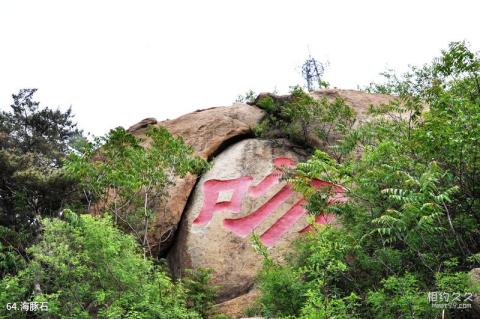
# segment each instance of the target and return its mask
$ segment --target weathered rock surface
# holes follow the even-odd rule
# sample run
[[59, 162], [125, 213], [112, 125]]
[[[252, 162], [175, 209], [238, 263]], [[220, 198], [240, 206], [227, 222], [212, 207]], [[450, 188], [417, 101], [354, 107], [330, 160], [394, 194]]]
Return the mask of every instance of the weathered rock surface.
[[[324, 89], [308, 93], [317, 100], [323, 99], [332, 102], [339, 98], [341, 99], [355, 111], [355, 120], [353, 128], [372, 118], [368, 113], [371, 104], [377, 106], [390, 103], [394, 100], [394, 97], [383, 94], [372, 94], [360, 91], [351, 90], [329, 89]], [[332, 129], [326, 140], [318, 136], [317, 131], [324, 126], [323, 123], [313, 120], [308, 123], [305, 136], [305, 141], [307, 144], [317, 148], [324, 149], [333, 144], [338, 140], [344, 137], [334, 133]], [[292, 95], [278, 95], [270, 93], [260, 93], [257, 97], [251, 104], [258, 105], [262, 98], [268, 97], [272, 98], [275, 103], [279, 105], [283, 105], [292, 101]], [[276, 137], [285, 136], [282, 132], [273, 130], [269, 136]]]
[[214, 312], [216, 313], [223, 314], [227, 315], [232, 318], [245, 318], [247, 319], [244, 315], [245, 310], [255, 302], [259, 295], [259, 293], [257, 290], [253, 290], [240, 296], [221, 303], [214, 306]]
[[[256, 107], [239, 103], [229, 107], [219, 107], [202, 110], [187, 114], [176, 119], [159, 122], [152, 118], [145, 119], [129, 128], [129, 132], [138, 137], [143, 137], [149, 124], [166, 127], [173, 136], [180, 137], [194, 149], [195, 154], [206, 159], [220, 151], [229, 143], [251, 135], [251, 129], [258, 124], [264, 115], [263, 111]], [[169, 197], [166, 202], [154, 206], [155, 218], [149, 229], [149, 241], [155, 254], [161, 253], [167, 249], [171, 243], [189, 196], [195, 184], [197, 176], [189, 175], [184, 178], [176, 178], [174, 186], [168, 189]]]
[[158, 123], [157, 119], [153, 118], [146, 118], [131, 126], [127, 131], [131, 133], [134, 133], [149, 126], [150, 125], [154, 125]]
[[367, 113], [370, 106], [372, 105], [379, 106], [377, 105], [387, 104], [395, 99], [394, 97], [384, 94], [372, 94], [361, 91], [353, 90], [329, 89], [323, 89], [311, 93], [314, 97], [319, 99], [324, 97], [331, 101], [335, 100], [337, 98], [342, 98], [350, 106], [354, 109], [357, 115], [357, 122], [362, 122], [368, 120], [369, 117]]
[[288, 249], [300, 230], [307, 226], [300, 196], [292, 191], [290, 187], [280, 180], [279, 171], [275, 172], [274, 161], [281, 166], [293, 166], [295, 161], [304, 160], [306, 155], [284, 140], [271, 140], [247, 139], [230, 146], [215, 158], [211, 169], [202, 176], [193, 193], [180, 227], [176, 241], [168, 257], [175, 275], [180, 278], [184, 269], [201, 267], [213, 269], [212, 284], [221, 286], [219, 293], [219, 302], [239, 296], [250, 290], [254, 283], [254, 278], [262, 263], [262, 259], [252, 246], [251, 234], [254, 229], [265, 245], [269, 246], [273, 256], [279, 259]]
[[[260, 122], [264, 115], [263, 111], [256, 107], [240, 103], [236, 103], [228, 107], [217, 107], [200, 110], [187, 114], [173, 120], [168, 120], [156, 123], [155, 125], [167, 128], [170, 133], [178, 137], [182, 137], [185, 142], [192, 146], [196, 154], [204, 158], [208, 158], [212, 155], [221, 150], [225, 143], [234, 139], [244, 137], [251, 134], [251, 129]], [[129, 128], [129, 132], [137, 136], [142, 136], [147, 126], [145, 123], [151, 124], [156, 120], [149, 118], [138, 123]]]
[[[152, 118], [145, 119], [128, 129], [133, 134], [142, 138], [148, 125], [164, 126], [174, 135], [180, 137], [193, 148], [196, 154], [204, 158], [215, 158], [211, 170], [201, 177], [193, 191], [198, 176], [189, 175], [175, 180], [176, 184], [168, 190], [169, 196], [166, 201], [154, 207], [156, 217], [149, 230], [149, 240], [155, 253], [167, 252], [176, 233], [175, 245], [169, 251], [169, 262], [174, 274], [179, 277], [186, 268], [208, 267], [214, 269], [213, 284], [222, 286], [218, 301], [222, 311], [231, 307], [233, 318], [239, 314], [235, 309], [245, 308], [252, 301], [250, 297], [256, 272], [260, 268], [262, 260], [254, 250], [249, 236], [252, 227], [270, 249], [273, 256], [278, 259], [288, 250], [292, 241], [306, 225], [299, 196], [290, 194], [288, 188], [273, 175], [274, 163], [291, 165], [292, 161], [305, 160], [305, 153], [284, 140], [270, 140], [250, 139], [252, 129], [264, 118], [264, 112], [255, 106], [237, 103], [230, 107], [219, 107], [196, 111], [173, 120], [158, 122]], [[368, 107], [391, 102], [392, 96], [349, 90], [328, 89], [311, 93], [314, 97], [332, 100], [338, 97], [343, 98], [356, 112], [358, 121], [368, 120]], [[322, 142], [312, 137], [313, 145], [322, 147]], [[323, 218], [318, 222], [330, 222], [329, 218]], [[275, 96], [287, 100], [289, 96]], [[211, 196], [206, 200], [205, 193]], [[143, 145], [148, 145], [148, 139]]]
[[[336, 89], [324, 89], [315, 91], [308, 93], [317, 99], [325, 98], [330, 101], [334, 101], [337, 97], [343, 99], [346, 103], [348, 105], [354, 109], [357, 115], [357, 121], [360, 122], [367, 120], [369, 117], [367, 113], [371, 105], [375, 105], [376, 106], [389, 103], [394, 100], [394, 97], [386, 94], [375, 94], [354, 90], [344, 90], [334, 88]], [[282, 104], [291, 101], [291, 95], [277, 95], [270, 93], [260, 93], [257, 97], [251, 104], [256, 106], [262, 98], [269, 95], [274, 101], [278, 101]]]
[[[196, 154], [204, 158], [209, 158], [219, 153], [227, 146], [232, 143], [251, 136], [251, 129], [258, 124], [264, 116], [264, 112], [257, 107], [236, 102], [233, 106], [211, 108], [190, 113], [173, 120], [168, 120], [160, 122], [153, 118], [147, 118], [130, 127], [128, 131], [137, 136], [143, 137], [148, 125], [164, 126], [175, 136], [182, 137], [184, 141], [192, 146]], [[153, 208], [155, 212], [155, 220], [151, 223], [149, 233], [149, 241], [155, 254], [161, 253], [167, 250], [170, 246], [187, 201], [196, 181], [196, 176], [189, 175], [184, 178], [175, 180], [175, 185], [168, 190], [169, 196], [165, 203], [159, 203]], [[364, 92], [349, 90], [328, 89], [310, 93], [317, 98], [325, 97], [331, 100], [340, 97], [346, 100], [356, 111], [360, 120], [367, 118], [366, 113], [371, 104], [377, 105], [391, 101], [392, 97], [379, 94], [369, 94]], [[318, 137], [312, 136], [311, 140], [316, 147], [323, 147], [322, 141], [317, 141]], [[288, 96], [276, 96], [280, 99], [288, 99]], [[143, 145], [148, 146], [148, 138]]]

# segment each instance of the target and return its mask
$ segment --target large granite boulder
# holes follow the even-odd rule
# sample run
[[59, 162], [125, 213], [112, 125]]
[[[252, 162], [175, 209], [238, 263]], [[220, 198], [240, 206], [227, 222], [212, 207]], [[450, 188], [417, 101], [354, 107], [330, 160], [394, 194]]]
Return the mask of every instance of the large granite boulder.
[[[130, 127], [128, 131], [138, 137], [145, 137], [145, 131], [149, 125], [153, 125], [166, 127], [171, 134], [177, 137], [181, 137], [187, 144], [191, 145], [196, 155], [200, 156], [206, 159], [221, 151], [225, 146], [238, 140], [252, 135], [252, 128], [260, 122], [265, 113], [258, 107], [237, 103], [229, 107], [219, 107], [202, 110], [187, 114], [176, 119], [159, 122], [152, 118], [148, 118]], [[154, 208], [155, 218], [149, 227], [149, 241], [154, 254], [161, 254], [170, 247], [179, 222], [190, 194], [198, 176], [188, 175], [185, 178], [174, 178], [175, 185], [168, 189], [169, 196], [165, 202], [156, 203]], [[144, 146], [148, 146], [149, 139], [145, 139]]]
[[[196, 154], [204, 158], [209, 159], [220, 153], [228, 146], [243, 139], [252, 137], [252, 128], [261, 122], [265, 114], [262, 110], [254, 105], [236, 103], [229, 107], [218, 107], [200, 110], [187, 114], [176, 119], [159, 122], [153, 118], [147, 118], [129, 128], [129, 132], [138, 137], [145, 137], [145, 131], [149, 125], [164, 126], [174, 135], [181, 138], [193, 148]], [[176, 233], [179, 222], [191, 192], [198, 176], [188, 175], [183, 178], [174, 178], [175, 185], [168, 189], [169, 196], [164, 202], [156, 203], [154, 207], [155, 217], [149, 228], [149, 239], [154, 255], [163, 254], [169, 249]], [[392, 97], [386, 95], [372, 94], [358, 91], [330, 89], [310, 93], [316, 98], [325, 98], [332, 100], [339, 97], [344, 99], [356, 111], [359, 120], [364, 120], [369, 106], [373, 104], [377, 105], [391, 101]], [[312, 134], [310, 141], [314, 146], [322, 148], [324, 143]], [[288, 99], [290, 96], [273, 96], [277, 99]], [[145, 139], [144, 146], [148, 146], [149, 140]], [[312, 132], [316, 130], [312, 128]]]
[[[330, 103], [334, 102], [337, 99], [343, 100], [345, 104], [351, 107], [355, 114], [355, 119], [353, 122], [353, 127], [358, 127], [360, 124], [371, 120], [372, 116], [369, 112], [371, 106], [377, 106], [387, 104], [394, 101], [395, 97], [384, 94], [373, 94], [361, 91], [335, 89], [326, 89], [310, 92], [309, 93], [315, 100], [325, 100]], [[328, 149], [329, 145], [333, 145], [336, 141], [343, 138], [344, 136], [332, 129], [328, 129], [329, 133], [321, 138], [318, 134], [319, 130], [326, 130], [325, 123], [317, 120], [309, 120], [303, 138], [305, 143], [315, 148]], [[276, 105], [284, 105], [293, 101], [293, 95], [279, 95], [271, 93], [262, 93], [257, 96], [255, 100], [250, 103], [252, 105], [261, 105], [260, 101], [265, 98], [272, 99]], [[281, 137], [286, 135], [278, 129], [269, 132], [269, 137]], [[297, 126], [306, 124], [298, 120], [295, 124]], [[400, 117], [405, 116], [406, 118], [407, 114], [396, 114]], [[282, 117], [279, 113], [277, 116]]]
[[385, 94], [374, 94], [356, 90], [347, 90], [334, 88], [332, 89], [324, 89], [312, 92], [311, 93], [313, 97], [318, 99], [325, 98], [330, 101], [332, 101], [338, 98], [343, 99], [347, 105], [351, 106], [355, 111], [356, 115], [356, 124], [368, 121], [371, 116], [368, 113], [369, 109], [372, 105], [377, 106], [390, 103], [395, 99], [393, 96]]
[[[258, 290], [254, 289], [247, 293], [229, 300], [223, 302], [215, 305], [212, 311], [217, 314], [223, 314], [228, 316], [231, 318], [242, 318], [249, 319], [244, 316], [245, 310], [255, 303], [256, 299], [258, 298], [260, 294]], [[257, 319], [262, 319], [261, 317]]]
[[[355, 111], [357, 124], [364, 122], [369, 120], [370, 116], [368, 113], [370, 108], [372, 105], [377, 106], [387, 104], [394, 101], [395, 97], [385, 94], [376, 94], [355, 90], [347, 90], [334, 88], [332, 89], [323, 89], [311, 92], [309, 92], [310, 95], [319, 100], [325, 97], [329, 102], [333, 102], [337, 98], [344, 100], [346, 104], [352, 107]], [[271, 93], [260, 93], [253, 102], [249, 103], [252, 105], [257, 105], [261, 99], [268, 96], [281, 104], [292, 101], [292, 95], [278, 95]]]
[[[227, 148], [213, 160], [211, 169], [202, 176], [194, 190], [186, 210], [174, 245], [168, 256], [171, 267], [176, 277], [181, 277], [185, 269], [202, 267], [213, 269], [212, 284], [220, 286], [218, 298], [219, 302], [231, 299], [246, 293], [252, 289], [255, 277], [262, 264], [262, 259], [252, 246], [251, 232], [258, 234], [261, 241], [269, 248], [273, 257], [280, 261], [292, 243], [308, 225], [306, 221], [304, 205], [307, 203], [285, 182], [281, 180], [281, 170], [276, 167], [294, 167], [296, 161], [305, 160], [306, 154], [285, 140], [246, 139]], [[329, 215], [317, 219], [321, 223], [332, 222]]]
[[[173, 274], [180, 278], [185, 269], [203, 267], [214, 269], [212, 284], [221, 286], [217, 308], [222, 312], [232, 309], [229, 313], [234, 317], [239, 316], [241, 309], [252, 303], [257, 291], [252, 289], [256, 273], [263, 261], [253, 248], [250, 234], [254, 231], [271, 251], [273, 257], [280, 261], [282, 256], [289, 248], [293, 240], [310, 229], [305, 220], [304, 200], [280, 179], [281, 170], [275, 169], [275, 165], [292, 167], [298, 161], [306, 159], [307, 153], [284, 140], [271, 140], [253, 139], [252, 128], [261, 122], [265, 113], [256, 106], [237, 103], [230, 107], [220, 107], [201, 110], [187, 114], [176, 119], [159, 122], [153, 118], [148, 118], [132, 126], [129, 131], [137, 137], [145, 137], [145, 131], [149, 125], [164, 126], [173, 134], [192, 146], [196, 154], [206, 159], [213, 159], [212, 168], [197, 181], [197, 176], [189, 175], [183, 178], [175, 178], [175, 185], [169, 188], [166, 200], [154, 206], [155, 218], [149, 229], [149, 240], [156, 254], [167, 254]], [[367, 111], [370, 106], [392, 102], [392, 96], [348, 90], [329, 89], [310, 93], [316, 98], [325, 98], [330, 101], [341, 97], [356, 111], [358, 123], [369, 119]], [[325, 143], [312, 133], [309, 142], [316, 147], [323, 148]], [[334, 217], [328, 215], [322, 215], [317, 218], [317, 223], [331, 223]], [[289, 100], [289, 96], [269, 95], [275, 98]], [[341, 194], [341, 188], [336, 187], [339, 194], [337, 200], [346, 200]], [[145, 139], [144, 146], [148, 147], [149, 141]], [[316, 186], [325, 185], [318, 180]], [[310, 131], [315, 132], [315, 126]]]

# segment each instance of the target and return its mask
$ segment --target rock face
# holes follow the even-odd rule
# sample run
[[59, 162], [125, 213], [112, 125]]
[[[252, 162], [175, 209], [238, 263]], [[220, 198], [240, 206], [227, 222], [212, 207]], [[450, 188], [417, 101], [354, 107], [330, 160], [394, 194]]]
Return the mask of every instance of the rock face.
[[[383, 94], [372, 94], [360, 91], [351, 90], [329, 89], [324, 89], [308, 93], [316, 100], [321, 100], [325, 99], [331, 103], [338, 99], [342, 100], [353, 109], [356, 117], [352, 127], [358, 127], [359, 125], [371, 119], [371, 117], [368, 113], [371, 105], [376, 106], [389, 103], [393, 101], [394, 97]], [[325, 137], [320, 137], [317, 133], [319, 129], [324, 129], [324, 123], [316, 121], [310, 121], [307, 126], [304, 138], [306, 143], [316, 148], [324, 149], [333, 144], [338, 140], [343, 138], [343, 136], [335, 133], [331, 129], [325, 141]], [[250, 104], [255, 105], [259, 105], [261, 100], [267, 97], [272, 99], [275, 104], [282, 105], [292, 102], [293, 98], [292, 95], [278, 95], [270, 93], [262, 93]], [[270, 132], [272, 137], [284, 136], [282, 132], [274, 130]], [[408, 115], [405, 114], [397, 114], [399, 117]], [[300, 121], [295, 124], [300, 125]]]
[[[355, 90], [343, 90], [334, 88], [336, 89], [323, 89], [308, 93], [317, 99], [326, 98], [329, 102], [333, 101], [337, 98], [341, 98], [350, 106], [354, 109], [357, 115], [357, 120], [359, 123], [368, 119], [368, 110], [371, 105], [376, 105], [387, 104], [395, 99], [394, 97], [384, 94], [373, 94]], [[292, 99], [292, 95], [278, 95], [270, 93], [260, 93], [257, 97], [251, 104], [253, 105], [257, 105], [261, 99], [267, 96], [271, 97], [273, 100], [282, 104], [286, 102], [290, 102]]]
[[[153, 246], [153, 253], [167, 255], [174, 277], [181, 277], [185, 269], [202, 267], [214, 269], [212, 284], [220, 286], [217, 309], [234, 317], [239, 317], [245, 308], [253, 302], [257, 293], [254, 287], [254, 279], [262, 263], [262, 259], [254, 249], [250, 236], [253, 230], [268, 248], [273, 258], [280, 260], [299, 233], [309, 229], [305, 220], [304, 201], [280, 179], [281, 171], [276, 166], [294, 167], [295, 163], [306, 159], [307, 154], [301, 149], [282, 139], [265, 140], [253, 139], [252, 129], [264, 118], [264, 112], [255, 106], [237, 103], [230, 107], [219, 107], [197, 111], [172, 120], [158, 122], [153, 118], [148, 118], [132, 126], [128, 131], [136, 136], [143, 137], [148, 125], [164, 126], [175, 136], [180, 137], [194, 149], [195, 154], [207, 159], [213, 159], [211, 169], [198, 179], [197, 176], [189, 175], [175, 180], [175, 185], [168, 190], [169, 195], [165, 202], [159, 203], [154, 207], [155, 217], [149, 230], [149, 241]], [[367, 110], [372, 105], [387, 103], [393, 100], [391, 96], [348, 90], [329, 89], [310, 93], [316, 98], [343, 98], [356, 112], [358, 122], [368, 120]], [[317, 223], [331, 223], [333, 218], [329, 215], [317, 217]], [[312, 145], [322, 148], [323, 142], [312, 137]], [[334, 200], [345, 200], [338, 188], [338, 197]], [[290, 96], [274, 96], [275, 98], [288, 100]], [[143, 146], [149, 146], [146, 139]], [[318, 181], [317, 186], [325, 185]]]
[[259, 296], [259, 292], [256, 290], [252, 290], [247, 293], [240, 296], [218, 304], [214, 308], [214, 312], [223, 314], [227, 315], [232, 318], [246, 318], [243, 315], [246, 309], [252, 305]]
[[[138, 137], [143, 137], [148, 125], [164, 126], [174, 135], [181, 138], [193, 148], [196, 154], [206, 159], [210, 158], [221, 152], [225, 147], [235, 142], [252, 136], [252, 128], [261, 122], [265, 113], [256, 106], [237, 103], [229, 107], [219, 107], [202, 110], [187, 114], [176, 119], [159, 122], [153, 118], [147, 118], [129, 128], [129, 132]], [[198, 177], [189, 175], [184, 178], [175, 178], [175, 185], [168, 190], [169, 196], [166, 202], [157, 204], [153, 209], [155, 213], [155, 219], [151, 224], [149, 230], [149, 241], [152, 245], [153, 254], [161, 254], [168, 250], [171, 245], [175, 233], [189, 196]], [[369, 105], [387, 103], [393, 99], [388, 95], [372, 94], [350, 90], [329, 89], [310, 93], [317, 98], [325, 97], [330, 100], [341, 97], [354, 108], [360, 120], [365, 120]], [[313, 136], [310, 141], [318, 148], [324, 145]], [[275, 96], [275, 98], [288, 100], [290, 96]], [[143, 145], [148, 147], [148, 138]]]
[[[293, 167], [297, 161], [304, 160], [307, 155], [284, 140], [271, 140], [247, 139], [230, 146], [214, 159], [211, 169], [202, 176], [194, 190], [180, 227], [177, 240], [170, 253], [169, 260], [175, 275], [180, 278], [185, 269], [202, 267], [213, 269], [212, 284], [221, 286], [218, 297], [219, 302], [236, 297], [249, 291], [253, 286], [255, 277], [262, 264], [262, 259], [252, 245], [251, 235], [253, 231], [260, 236], [260, 240], [268, 247], [273, 257], [279, 260], [289, 248], [292, 242], [307, 225], [303, 206], [306, 202], [284, 182], [280, 180], [281, 171], [275, 168], [283, 166]], [[322, 222], [331, 221], [327, 216]]]
[[192, 146], [196, 154], [206, 159], [222, 149], [225, 143], [250, 135], [251, 135], [251, 129], [260, 122], [264, 115], [263, 111], [256, 107], [240, 103], [236, 103], [228, 107], [217, 107], [200, 110], [187, 114], [173, 120], [168, 120], [156, 123], [156, 119], [148, 118], [138, 123], [129, 128], [129, 132], [137, 136], [143, 136], [147, 125], [144, 123], [153, 124], [167, 128], [169, 132], [175, 136], [180, 137], [188, 144]]
[[367, 113], [370, 106], [373, 105], [377, 106], [383, 104], [387, 104], [395, 99], [394, 97], [384, 94], [372, 94], [360, 91], [352, 90], [330, 89], [323, 89], [311, 93], [315, 98], [319, 99], [324, 97], [331, 101], [337, 98], [341, 98], [356, 111], [357, 123], [366, 121], [369, 118]]
[[[251, 135], [251, 129], [260, 122], [264, 115], [263, 111], [256, 107], [244, 104], [237, 103], [232, 106], [206, 109], [187, 114], [176, 119], [159, 122], [151, 118], [146, 119], [129, 128], [129, 132], [138, 137], [143, 137], [146, 129], [149, 124], [166, 127], [172, 135], [180, 137], [194, 149], [195, 154], [207, 159], [223, 149], [226, 144]], [[152, 249], [155, 254], [161, 254], [171, 245], [175, 231], [180, 220], [189, 196], [195, 184], [197, 177], [192, 175], [188, 175], [184, 178], [177, 178], [174, 186], [168, 189], [169, 197], [166, 203], [160, 203], [154, 208], [155, 218], [149, 229], [149, 241], [152, 245]]]

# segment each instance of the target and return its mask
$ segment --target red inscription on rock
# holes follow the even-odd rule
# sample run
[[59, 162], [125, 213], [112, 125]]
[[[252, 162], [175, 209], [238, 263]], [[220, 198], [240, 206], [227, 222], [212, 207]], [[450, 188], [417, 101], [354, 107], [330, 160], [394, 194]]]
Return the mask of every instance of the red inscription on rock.
[[[215, 213], [222, 211], [236, 213], [241, 212], [243, 198], [247, 195], [252, 198], [258, 198], [264, 194], [274, 185], [279, 183], [283, 172], [277, 167], [295, 168], [295, 162], [287, 158], [277, 158], [273, 160], [276, 168], [257, 185], [251, 186], [253, 178], [249, 176], [240, 177], [236, 179], [226, 180], [209, 180], [203, 183], [204, 200], [202, 210], [192, 223], [196, 225], [205, 225], [209, 223]], [[224, 227], [240, 237], [246, 237], [270, 215], [276, 211], [280, 206], [296, 194], [288, 183], [257, 209], [245, 216], [234, 219], [223, 219]], [[268, 229], [260, 237], [261, 241], [268, 247], [272, 247], [306, 212], [304, 206], [308, 202], [304, 199], [300, 199]], [[329, 199], [329, 203], [345, 202], [346, 199], [343, 188], [325, 181], [316, 180], [311, 183], [316, 188], [331, 187], [335, 195]], [[333, 214], [321, 214], [316, 217], [316, 223], [321, 224], [331, 223], [334, 219]], [[221, 192], [231, 192], [231, 199], [224, 201], [218, 201]], [[299, 232], [308, 232], [311, 228], [310, 224]]]

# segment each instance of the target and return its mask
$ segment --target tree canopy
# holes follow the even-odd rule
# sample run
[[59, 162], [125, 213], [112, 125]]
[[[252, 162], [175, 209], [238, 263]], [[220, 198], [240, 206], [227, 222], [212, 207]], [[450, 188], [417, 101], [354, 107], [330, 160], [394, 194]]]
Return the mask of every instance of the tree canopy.
[[[299, 163], [290, 180], [311, 201], [307, 207], [312, 215], [327, 211], [336, 213], [342, 227], [320, 227], [299, 241], [297, 249], [287, 265], [274, 264], [268, 258], [258, 280], [262, 295], [256, 312], [268, 316], [294, 316], [304, 318], [437, 318], [442, 315], [451, 318], [474, 318], [474, 313], [457, 305], [471, 302], [470, 294], [478, 291], [479, 287], [470, 282], [468, 272], [473, 268], [480, 267], [480, 185], [479, 181], [480, 157], [480, 57], [463, 42], [456, 42], [429, 64], [400, 76], [390, 72], [385, 74], [387, 81], [380, 85], [371, 85], [368, 89], [373, 92], [387, 93], [397, 97], [392, 103], [370, 108], [372, 120], [347, 133], [334, 147], [343, 156], [331, 158], [331, 154], [318, 150], [304, 163]], [[319, 178], [343, 186], [349, 199], [346, 204], [327, 206], [327, 198], [311, 187], [310, 180]], [[444, 302], [453, 307], [438, 308], [434, 306], [433, 293], [437, 296], [446, 294], [459, 296], [452, 306], [452, 299]]]

